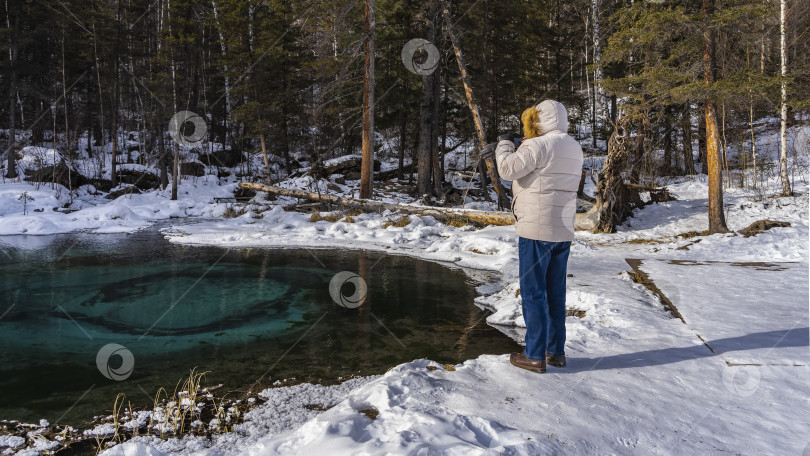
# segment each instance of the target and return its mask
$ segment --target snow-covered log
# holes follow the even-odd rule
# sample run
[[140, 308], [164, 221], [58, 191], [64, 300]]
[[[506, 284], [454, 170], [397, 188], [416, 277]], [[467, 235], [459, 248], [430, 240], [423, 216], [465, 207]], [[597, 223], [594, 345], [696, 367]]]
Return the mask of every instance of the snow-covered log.
[[240, 182], [240, 187], [269, 193], [277, 195], [293, 197], [345, 207], [357, 208], [367, 211], [378, 212], [389, 211], [421, 216], [431, 216], [443, 223], [448, 222], [465, 222], [477, 226], [483, 226], [494, 225], [498, 226], [514, 224], [514, 218], [511, 213], [500, 211], [486, 211], [442, 208], [429, 206], [414, 206], [363, 199], [348, 198], [336, 195], [322, 194], [306, 191], [272, 186], [260, 183]]
[[[431, 206], [417, 206], [383, 202], [365, 199], [346, 198], [336, 195], [322, 194], [301, 190], [285, 188], [258, 183], [241, 182], [239, 187], [270, 193], [276, 195], [287, 196], [349, 208], [356, 208], [372, 212], [382, 212], [386, 210], [420, 216], [431, 216], [443, 223], [468, 223], [475, 226], [497, 226], [512, 225], [516, 222], [511, 212], [499, 211], [486, 211], [463, 209], [443, 208]], [[593, 221], [589, 219], [590, 210], [594, 203], [578, 198], [575, 229], [592, 229]]]

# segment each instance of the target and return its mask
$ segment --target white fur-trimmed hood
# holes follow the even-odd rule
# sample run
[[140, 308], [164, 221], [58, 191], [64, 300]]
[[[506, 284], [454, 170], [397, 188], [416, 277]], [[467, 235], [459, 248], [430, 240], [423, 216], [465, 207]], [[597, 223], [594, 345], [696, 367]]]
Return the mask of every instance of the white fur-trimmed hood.
[[540, 134], [542, 135], [555, 130], [563, 133], [567, 132], [569, 125], [567, 115], [567, 111], [563, 104], [553, 100], [545, 100], [535, 107], [538, 113], [538, 125]]

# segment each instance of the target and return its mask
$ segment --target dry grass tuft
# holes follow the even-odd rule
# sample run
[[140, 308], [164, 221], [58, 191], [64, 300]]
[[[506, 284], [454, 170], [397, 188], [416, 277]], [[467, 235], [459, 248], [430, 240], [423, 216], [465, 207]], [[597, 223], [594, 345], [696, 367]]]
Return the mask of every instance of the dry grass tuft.
[[411, 221], [409, 216], [405, 215], [406, 216], [402, 216], [396, 220], [390, 220], [382, 224], [382, 229], [386, 229], [391, 226], [401, 228], [410, 225]]
[[246, 210], [243, 208], [236, 209], [232, 206], [228, 206], [224, 212], [222, 216], [224, 218], [235, 218], [245, 214]]
[[579, 318], [584, 318], [586, 314], [586, 310], [577, 309], [569, 308], [571, 309], [566, 309], [566, 316], [569, 317], [571, 316]]
[[454, 216], [445, 222], [446, 225], [458, 228], [460, 228], [471, 224], [468, 218], [459, 216]]
[[622, 242], [622, 244], [658, 244], [662, 243], [667, 242], [659, 239], [655, 239], [635, 238], [637, 239], [633, 239]]
[[702, 231], [691, 231], [683, 233], [676, 235], [676, 237], [679, 237], [685, 239], [702, 236], [708, 236], [709, 234], [708, 230], [704, 230]]
[[376, 420], [379, 414], [378, 410], [374, 408], [369, 408], [371, 409], [360, 410], [359, 413], [361, 413], [365, 415], [370, 419], [372, 420]]
[[325, 216], [323, 216], [323, 220], [333, 223], [339, 221], [342, 217], [343, 219], [343, 213], [339, 212], [335, 212], [329, 214]]

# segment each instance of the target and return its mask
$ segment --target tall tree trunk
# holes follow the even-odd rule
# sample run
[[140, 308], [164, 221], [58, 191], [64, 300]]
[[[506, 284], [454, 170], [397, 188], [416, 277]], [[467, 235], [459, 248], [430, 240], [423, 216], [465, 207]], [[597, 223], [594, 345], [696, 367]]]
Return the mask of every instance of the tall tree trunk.
[[[721, 103], [721, 121], [720, 126], [721, 138], [722, 164], [722, 168], [726, 176], [730, 176], [728, 161], [727, 147], [726, 126], [726, 107], [725, 98]], [[730, 189], [731, 182], [730, 178], [724, 182]]]
[[[223, 66], [223, 73], [225, 105], [225, 112], [223, 118], [223, 126], [224, 132], [223, 147], [227, 149], [229, 134], [228, 120], [232, 109], [232, 103], [230, 93], [229, 69], [226, 62]], [[220, 43], [220, 50], [224, 61], [227, 62], [227, 48], [223, 31], [219, 17], [216, 0], [212, 0], [212, 11], [218, 34]]]
[[[435, 156], [437, 139], [434, 135], [434, 115], [438, 113], [436, 83], [437, 71], [422, 76], [422, 102], [419, 114], [419, 145], [417, 169], [416, 191], [419, 196], [431, 194], [440, 197], [442, 193], [440, 185], [436, 184], [437, 173], [435, 168], [438, 163]], [[440, 13], [433, 4], [430, 10], [430, 25], [427, 40], [432, 43], [436, 43], [436, 35], [437, 29], [436, 22], [441, 19]], [[486, 53], [483, 58], [485, 67], [487, 58]], [[432, 180], [434, 184], [432, 189], [430, 184]]]
[[636, 145], [633, 160], [633, 164], [630, 175], [631, 177], [630, 181], [637, 184], [641, 184], [641, 180], [640, 176], [644, 158], [645, 144], [646, 126], [644, 116], [642, 116], [639, 120], [638, 130], [636, 140]]
[[664, 153], [662, 173], [669, 176], [672, 171], [673, 146], [672, 135], [672, 118], [670, 114], [670, 107], [664, 107], [664, 127], [666, 128], [663, 140]]
[[[433, 189], [434, 193], [437, 197], [441, 197], [443, 193], [442, 186], [444, 179], [441, 169], [440, 162], [442, 159], [438, 141], [439, 135], [439, 109], [441, 90], [441, 68], [437, 65], [436, 69], [431, 75], [431, 99], [430, 145], [433, 180]], [[442, 13], [437, 9], [433, 14], [431, 28], [431, 42], [441, 47]]]
[[[97, 80], [99, 119], [99, 133], [98, 137], [101, 148], [100, 157], [101, 168], [105, 169], [106, 154], [104, 125], [105, 121], [104, 116], [102, 82], [100, 71], [101, 66], [98, 51], [96, 28], [94, 19], [92, 24], [93, 40], [93, 57]], [[63, 31], [62, 46], [64, 55], [64, 33]], [[67, 136], [67, 129], [65, 133]]]
[[[281, 146], [283, 155], [285, 162], [285, 169], [288, 176], [292, 173], [292, 168], [290, 152], [289, 125], [288, 126], [289, 104], [289, 99], [288, 95], [289, 87], [287, 75], [287, 71], [282, 71], [282, 86], [284, 97], [281, 108], [282, 117], [281, 122]], [[285, 70], [287, 67], [285, 63]]]
[[282, 115], [281, 126], [282, 130], [281, 135], [281, 147], [285, 162], [285, 169], [288, 175], [292, 173], [292, 166], [290, 150], [289, 129], [288, 121], [287, 117], [289, 113], [286, 100], [282, 107]]
[[360, 198], [370, 198], [372, 191], [372, 176], [374, 156], [374, 97], [375, 77], [374, 56], [375, 48], [374, 44], [375, 32], [375, 0], [365, 0], [365, 30], [366, 34], [363, 109], [362, 154]]
[[[706, 145], [707, 153], [709, 189], [709, 234], [729, 232], [725, 219], [723, 203], [723, 181], [717, 119], [714, 100], [710, 97], [705, 102]], [[715, 81], [716, 68], [714, 54], [714, 27], [713, 22], [714, 8], [714, 0], [703, 0], [704, 24], [703, 34], [704, 38], [704, 80], [707, 86], [712, 85]]]
[[[706, 139], [706, 126], [705, 122], [700, 120], [700, 115], [698, 115], [699, 119], [698, 124], [698, 139], [699, 159], [701, 166], [700, 173], [708, 175], [708, 167]], [[705, 103], [701, 103], [699, 107], [699, 111], [705, 111]]]
[[560, 0], [556, 0], [556, 3], [554, 7], [554, 23], [555, 31], [554, 35], [555, 67], [556, 93], [556, 99], [560, 101], [561, 97], [562, 76], [561, 53], [562, 44], [560, 37], [561, 32], [560, 19]]
[[[591, 54], [589, 53], [587, 33], [586, 32], [584, 42], [584, 61], [582, 65], [585, 79], [585, 83], [587, 98], [587, 104], [591, 109], [590, 124], [591, 122], [591, 134], [593, 151], [596, 151], [597, 147], [596, 124], [596, 110], [594, 94], [590, 79], [590, 70], [584, 68], [588, 65], [588, 58]], [[587, 32], [589, 19], [586, 16], [585, 23], [585, 28]]]
[[492, 47], [490, 43], [491, 28], [490, 27], [490, 6], [488, 0], [483, 0], [482, 10], [483, 29], [480, 31], [482, 52], [481, 60], [482, 90], [483, 94], [482, 99], [483, 107], [487, 121], [485, 125], [487, 129], [486, 134], [488, 138], [493, 138], [498, 137], [495, 107], [495, 90], [494, 77], [492, 73]]
[[404, 178], [404, 159], [406, 146], [405, 146], [407, 139], [407, 115], [405, 115], [403, 109], [403, 114], [400, 115], [400, 135], [398, 151], [398, 169], [397, 176], [400, 181]]
[[[114, 69], [113, 73], [114, 79], [112, 90], [113, 90], [111, 107], [112, 111], [112, 142], [111, 165], [111, 183], [113, 187], [118, 185], [117, 171], [116, 166], [119, 145], [118, 140], [118, 113], [120, 100], [119, 87], [119, 62], [121, 30], [118, 26], [116, 32], [115, 42], [113, 50]], [[120, 24], [121, 6], [120, 1], [116, 3], [116, 21]]]
[[762, 34], [760, 46], [760, 73], [765, 75], [766, 57], [766, 45], [767, 33], [768, 27], [764, 19], [762, 22]]
[[[464, 85], [468, 106], [472, 114], [477, 136], [479, 149], [485, 147], [487, 143], [482, 122], [477, 105], [474, 100], [473, 94], [466, 63], [461, 49], [459, 40], [454, 31], [450, 14], [446, 2], [442, 1], [440, 4], [447, 27], [448, 34], [453, 46], [460, 72], [462, 81]], [[498, 209], [503, 210], [510, 206], [509, 198], [506, 193], [505, 189], [501, 185], [494, 160], [489, 159], [484, 161], [487, 170], [492, 182], [493, 187], [498, 197]], [[482, 190], [486, 195], [486, 188], [482, 186]]]
[[781, 83], [781, 115], [780, 138], [780, 175], [782, 186], [782, 195], [787, 196], [792, 194], [787, 165], [787, 119], [788, 115], [787, 102], [787, 83], [786, 79], [787, 73], [787, 49], [786, 36], [787, 20], [786, 16], [787, 4], [787, 0], [780, 0], [780, 48], [781, 53], [780, 72], [782, 78]]
[[[440, 197], [441, 193], [431, 189], [431, 183], [434, 172], [433, 157], [435, 146], [433, 127], [434, 114], [437, 100], [434, 89], [436, 72], [422, 75], [422, 95], [419, 122], [419, 141], [417, 170], [418, 174], [417, 181], [417, 193], [420, 197], [424, 195], [433, 194]], [[438, 12], [433, 5], [430, 11], [430, 24], [427, 40], [434, 44], [437, 30], [436, 21]], [[486, 66], [486, 54], [483, 59]]]
[[[439, 105], [441, 84], [440, 77], [440, 69], [438, 66], [436, 70], [432, 75], [432, 95], [433, 99], [431, 117], [431, 158], [432, 162], [434, 191], [437, 197], [441, 197], [443, 192], [442, 185], [444, 180], [440, 165], [442, 158], [438, 140], [439, 136]], [[441, 30], [441, 23], [439, 23], [437, 29]], [[442, 16], [436, 15], [440, 18]]]
[[[171, 200], [177, 200], [178, 196], [179, 172], [179, 144], [174, 140], [172, 167], [171, 196]], [[171, 49], [170, 65], [171, 75], [172, 94], [173, 110], [176, 114], [178, 110], [177, 105], [176, 67], [175, 64], [174, 55], [175, 49]], [[167, 2], [168, 10], [167, 8], [168, 28], [170, 36], [172, 32], [171, 5], [171, 0]], [[172, 125], [177, 131], [181, 131], [182, 125]]]
[[168, 160], [164, 151], [164, 146], [163, 127], [161, 122], [157, 122], [157, 139], [159, 158], [158, 162], [160, 170], [160, 183], [162, 190], [166, 189], [169, 183], [168, 174]]
[[432, 166], [431, 159], [431, 139], [432, 135], [431, 126], [432, 105], [433, 101], [432, 78], [432, 74], [422, 76], [422, 96], [419, 123], [419, 139], [417, 155], [417, 183], [416, 190], [419, 197], [431, 193], [430, 185], [431, 181]]
[[596, 105], [597, 117], [604, 119], [608, 118], [605, 114], [606, 102], [604, 88], [602, 87], [603, 71], [599, 66], [601, 59], [601, 46], [600, 23], [599, 14], [600, 4], [600, 0], [592, 0], [593, 26], [593, 41], [594, 63], [596, 67], [594, 71], [595, 103]]
[[692, 141], [691, 112], [689, 102], [685, 103], [681, 121], [682, 123], [682, 141], [684, 164], [686, 174], [691, 175], [695, 173], [693, 156]]
[[758, 162], [757, 158], [756, 139], [754, 126], [753, 97], [754, 96], [750, 95], [749, 100], [749, 126], [751, 138], [751, 152], [752, 156], [753, 176], [753, 188], [757, 188]]
[[113, 106], [111, 127], [112, 133], [111, 165], [111, 184], [114, 188], [118, 185], [118, 181], [117, 174], [116, 164], [118, 152], [118, 138], [117, 109]]
[[111, 163], [111, 185], [114, 187], [118, 185], [117, 166], [117, 160], [119, 144], [118, 137], [118, 109], [120, 100], [119, 95], [119, 75], [118, 60], [116, 59], [114, 64], [115, 68], [114, 73], [115, 80], [113, 84], [113, 97], [111, 105], [111, 132], [112, 136]]
[[[62, 99], [65, 103], [65, 158], [67, 158], [68, 168], [68, 186], [72, 191], [72, 184], [73, 180], [70, 176], [70, 167], [72, 155], [70, 149], [71, 138], [70, 135], [70, 125], [68, 122], [68, 109], [67, 86], [67, 71], [65, 57], [65, 39], [64, 28], [62, 31]], [[73, 197], [73, 192], [70, 192], [71, 202]], [[102, 160], [104, 156], [102, 151]]]
[[617, 120], [617, 97], [614, 93], [610, 98], [611, 105], [610, 112], [611, 127], [612, 129]]
[[174, 151], [172, 163], [172, 177], [171, 196], [171, 200], [177, 200], [178, 196], [178, 187], [179, 167], [180, 169], [179, 160], [179, 144], [175, 142], [174, 145]]
[[17, 39], [19, 26], [20, 6], [20, 0], [17, 0], [13, 26], [9, 25], [11, 21], [10, 17], [11, 13], [8, 2], [6, 2], [7, 20], [7, 24], [12, 32], [9, 38], [10, 43], [9, 52], [9, 123], [7, 157], [7, 172], [5, 177], [13, 179], [19, 177], [16, 168], [16, 115], [15, 111], [17, 94], [17, 78], [16, 63], [18, 50]]
[[268, 185], [272, 185], [271, 170], [267, 151], [266, 146], [265, 136], [263, 132], [259, 135], [262, 152], [264, 162], [266, 170], [266, 180]]
[[64, 42], [64, 31], [63, 29], [62, 42], [62, 69], [61, 73], [62, 79], [62, 95], [64, 103], [65, 140], [65, 146], [64, 151], [67, 162], [68, 174], [68, 185], [71, 205], [73, 196], [72, 187], [72, 175], [71, 177], [72, 167], [71, 138], [68, 118], [69, 116], [69, 109], [67, 93], [66, 64]]
[[445, 176], [445, 161], [444, 159], [447, 148], [447, 135], [448, 117], [447, 113], [448, 99], [448, 87], [447, 74], [444, 72], [441, 73], [442, 95], [443, 99], [441, 103], [442, 110], [441, 129], [441, 138], [442, 136], [440, 147], [441, 154], [440, 167], [442, 176]]

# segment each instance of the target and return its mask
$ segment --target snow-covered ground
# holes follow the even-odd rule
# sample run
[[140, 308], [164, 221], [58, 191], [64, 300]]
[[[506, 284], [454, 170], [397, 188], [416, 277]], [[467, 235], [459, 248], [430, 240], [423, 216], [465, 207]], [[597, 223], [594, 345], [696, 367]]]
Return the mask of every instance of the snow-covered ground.
[[[725, 200], [729, 227], [736, 231], [759, 219], [789, 221], [792, 227], [774, 229], [750, 238], [734, 234], [692, 237], [679, 234], [707, 229], [707, 184], [699, 178], [681, 178], [667, 185], [678, 201], [646, 206], [614, 234], [577, 233], [569, 262], [568, 306], [586, 314], [566, 319], [568, 367], [539, 375], [510, 366], [507, 355], [485, 355], [448, 368], [424, 359], [398, 365], [381, 376], [356, 379], [334, 387], [310, 385], [268, 389], [261, 394], [270, 400], [252, 410], [234, 432], [207, 438], [162, 439], [141, 436], [106, 450], [105, 455], [197, 454], [202, 455], [347, 454], [471, 455], [506, 454], [728, 454], [797, 455], [810, 453], [810, 360], [808, 188], [806, 175], [796, 180], [796, 197], [756, 198], [748, 191], [728, 189]], [[524, 333], [518, 293], [516, 236], [513, 227], [452, 228], [429, 218], [412, 217], [405, 227], [382, 226], [396, 215], [360, 214], [351, 221], [309, 221], [309, 216], [275, 207], [261, 213], [257, 205], [238, 217], [191, 224], [179, 223], [163, 231], [172, 242], [229, 247], [363, 248], [413, 256], [465, 268], [498, 272], [495, 280], [479, 286], [477, 303], [494, 311], [486, 320], [520, 342]], [[121, 197], [113, 203], [66, 214], [4, 212], [0, 227], [7, 232], [33, 223], [40, 232], [63, 232], [76, 228], [59, 222], [75, 216], [74, 222], [98, 231], [137, 229], [152, 220], [177, 216], [220, 217], [227, 206], [211, 204], [212, 197], [230, 195], [234, 184], [219, 185], [201, 178], [181, 184], [181, 199], [172, 203], [160, 192]], [[641, 260], [639, 267], [678, 309], [684, 320], [675, 317], [652, 291], [632, 280], [627, 259]], [[301, 405], [318, 403], [329, 409], [320, 413]], [[47, 193], [35, 198], [47, 208]], [[0, 208], [11, 205], [9, 196]]]
[[[242, 440], [229, 435], [205, 443], [191, 437], [183, 442], [140, 437], [106, 451], [110, 455], [180, 453], [197, 454], [559, 454], [800, 454], [810, 443], [810, 388], [806, 382], [810, 361], [808, 338], [808, 205], [806, 185], [797, 189], [802, 196], [755, 202], [730, 190], [727, 197], [729, 227], [740, 230], [756, 219], [767, 218], [792, 222], [791, 228], [778, 228], [748, 239], [735, 234], [678, 239], [685, 231], [706, 229], [706, 183], [685, 179], [669, 187], [679, 201], [646, 207], [615, 235], [579, 234], [571, 253], [568, 306], [585, 312], [584, 318], [567, 318], [569, 367], [538, 375], [511, 367], [506, 356], [481, 356], [448, 370], [425, 359], [403, 364], [347, 393], [343, 401], [301, 425], [264, 435], [251, 429], [275, 418], [264, 414], [241, 425]], [[356, 215], [354, 223], [308, 222], [308, 216], [276, 208], [255, 219], [249, 213], [234, 219], [178, 226], [164, 230], [173, 242], [234, 247], [306, 245], [315, 248], [349, 247], [381, 250], [501, 273], [499, 282], [481, 285], [479, 303], [496, 312], [487, 319], [520, 341], [524, 324], [519, 309], [516, 240], [512, 227], [491, 227], [479, 230], [453, 228], [416, 216], [408, 226], [381, 228], [386, 217], [373, 214]], [[687, 323], [673, 317], [648, 289], [631, 281], [626, 258], [643, 259], [641, 267], [678, 308]], [[380, 412], [373, 420], [360, 411], [373, 408]], [[288, 394], [269, 390], [265, 394]]]

